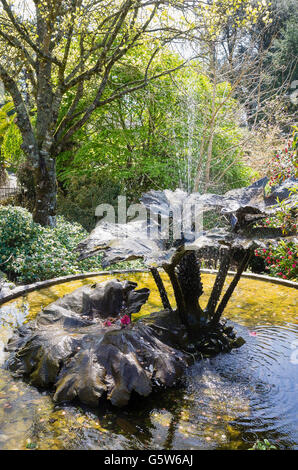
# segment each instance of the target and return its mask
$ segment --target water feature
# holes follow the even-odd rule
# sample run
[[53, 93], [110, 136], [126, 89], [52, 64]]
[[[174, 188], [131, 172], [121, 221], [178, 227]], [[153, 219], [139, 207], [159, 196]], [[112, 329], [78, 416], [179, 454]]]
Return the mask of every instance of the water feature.
[[[50, 290], [42, 292], [35, 312], [29, 296], [18, 303], [4, 305], [1, 310], [4, 319], [2, 343], [6, 342], [10, 334], [10, 323], [28, 321], [27, 326], [18, 328], [8, 346], [10, 353], [5, 365], [16, 375], [43, 389], [41, 403], [35, 390], [37, 409], [23, 419], [23, 414], [15, 415], [16, 406], [28, 409], [29, 386], [15, 381], [4, 371], [3, 396], [3, 413], [12, 419], [3, 420], [5, 432], [0, 439], [9, 447], [10, 433], [14, 436], [19, 427], [15, 425], [21, 418], [21, 434], [29, 435], [26, 446], [69, 448], [205, 448], [244, 447], [246, 435], [278, 439], [282, 446], [297, 446], [295, 407], [297, 403], [297, 332], [292, 293], [284, 287], [260, 284], [256, 281], [240, 280], [253, 249], [286, 236], [281, 230], [257, 225], [260, 220], [277, 210], [275, 197], [266, 198], [263, 191], [268, 179], [264, 178], [251, 185], [222, 195], [208, 194], [188, 194], [182, 191], [151, 191], [141, 197], [144, 209], [169, 221], [169, 233], [163, 233], [157, 217], [124, 223], [103, 222], [77, 247], [82, 260], [104, 250], [103, 265], [123, 260], [142, 258], [152, 274], [130, 275], [118, 282], [100, 278], [100, 282], [78, 289], [64, 285], [59, 295]], [[193, 204], [203, 213], [210, 210], [218, 210], [228, 221], [229, 227], [204, 231], [195, 225], [185, 225], [185, 215], [191, 215]], [[201, 250], [215, 251], [221, 263], [216, 276], [208, 276], [203, 287]], [[129, 313], [139, 320], [125, 327], [118, 317], [130, 308], [132, 300], [134, 305]], [[228, 271], [234, 261], [238, 270], [231, 280]], [[107, 400], [116, 406], [134, 405], [117, 412]], [[227, 326], [221, 318], [224, 310], [231, 323]], [[113, 311], [112, 322], [108, 325], [103, 322]], [[153, 304], [157, 291], [160, 295], [157, 305]], [[86, 405], [97, 407], [97, 411], [87, 410]], [[241, 336], [237, 338], [233, 331], [233, 325]], [[288, 188], [280, 188], [288, 198]], [[240, 353], [232, 349], [244, 345]], [[72, 293], [60, 298], [69, 288]], [[71, 402], [67, 407], [60, 404], [66, 401]], [[177, 222], [180, 228], [174, 237]], [[42, 307], [36, 321], [32, 320]], [[141, 398], [150, 396], [148, 402]], [[14, 391], [17, 395], [13, 404]]]
[[[225, 312], [225, 316], [233, 323], [238, 334], [244, 337], [246, 344], [239, 349], [207, 359], [203, 359], [190, 368], [183, 386], [175, 388], [134, 401], [133, 405], [120, 410], [105, 404], [96, 410], [79, 405], [57, 406], [53, 404], [51, 394], [14, 380], [8, 371], [1, 369], [0, 378], [0, 449], [20, 448], [59, 449], [217, 449], [225, 448], [248, 449], [257, 438], [267, 438], [279, 448], [298, 449], [298, 366], [295, 352], [298, 342], [298, 323], [295, 293], [294, 289], [270, 283], [242, 278]], [[107, 275], [58, 285], [32, 293], [3, 305], [0, 310], [0, 317], [6, 319], [2, 323], [0, 340], [5, 343], [11, 333], [11, 328], [34, 317], [45, 306], [80, 286], [112, 279], [114, 276]], [[162, 307], [159, 294], [149, 273], [126, 274], [116, 275], [119, 280], [136, 281], [140, 288], [149, 288], [151, 292], [147, 303], [135, 317], [145, 315]], [[201, 303], [206, 304], [214, 282], [214, 275], [202, 274], [205, 290]], [[173, 306], [175, 301], [169, 280], [165, 274], [161, 275]]]

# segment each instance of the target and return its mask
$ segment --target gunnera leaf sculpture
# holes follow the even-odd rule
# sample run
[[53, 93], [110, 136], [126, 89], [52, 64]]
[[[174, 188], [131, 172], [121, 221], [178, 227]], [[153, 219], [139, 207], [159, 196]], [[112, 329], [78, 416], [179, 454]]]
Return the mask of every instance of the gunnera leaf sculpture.
[[[297, 202], [294, 196], [289, 196], [289, 180], [265, 198], [264, 188], [268, 181], [265, 177], [248, 187], [227, 192], [223, 195], [209, 194], [188, 194], [180, 190], [150, 191], [141, 197], [142, 208], [151, 216], [124, 224], [101, 222], [77, 248], [81, 260], [104, 251], [103, 264], [107, 265], [120, 261], [141, 258], [150, 269], [159, 291], [164, 309], [134, 322], [130, 322], [132, 313], [138, 312], [149, 296], [149, 289], [136, 289], [136, 283], [114, 281], [82, 287], [53, 303], [37, 316], [36, 320], [17, 330], [8, 347], [11, 353], [6, 365], [18, 377], [24, 377], [36, 386], [54, 389], [54, 400], [58, 402], [77, 399], [88, 405], [97, 406], [100, 399], [106, 398], [119, 407], [126, 405], [132, 393], [147, 396], [155, 387], [168, 387], [177, 384], [183, 378], [186, 368], [197, 358], [228, 351], [243, 344], [245, 340], [236, 337], [231, 326], [226, 326], [221, 316], [245, 269], [254, 248], [277, 242], [283, 235], [282, 230], [256, 226], [257, 222], [278, 210], [276, 197], [286, 200], [293, 208]], [[220, 263], [211, 294], [205, 308], [201, 307], [199, 301], [203, 291], [200, 269], [200, 257], [207, 249], [216, 252]], [[225, 227], [204, 231], [200, 222], [204, 212], [215, 211], [228, 222]], [[172, 307], [159, 272], [160, 267], [168, 274], [176, 299], [176, 310]], [[235, 274], [226, 291], [222, 294], [229, 268], [236, 260], [240, 260]]]
[[[264, 247], [269, 243], [275, 243], [284, 236], [281, 229], [265, 227], [254, 228], [257, 222], [275, 213], [278, 209], [277, 200], [288, 199], [293, 206], [297, 203], [296, 196], [289, 198], [289, 186], [295, 184], [295, 180], [286, 181], [276, 189], [274, 193], [265, 198], [264, 189], [269, 179], [264, 178], [255, 182], [251, 186], [230, 191], [223, 195], [194, 193], [190, 195], [179, 189], [175, 191], [150, 191], [142, 196], [141, 202], [151, 215], [150, 219], [133, 221], [126, 224], [99, 223], [86, 240], [80, 243], [77, 249], [81, 259], [87, 258], [103, 250], [103, 266], [120, 261], [141, 258], [151, 270], [161, 295], [164, 308], [170, 308], [166, 293], [158, 273], [157, 267], [163, 268], [168, 275], [172, 284], [181, 321], [186, 327], [191, 325], [192, 332], [194, 325], [200, 326], [209, 322], [213, 325], [218, 322], [223, 311], [249, 261], [253, 248]], [[197, 257], [189, 254], [203, 251], [207, 249], [217, 251], [220, 259], [220, 266], [207, 307], [204, 311], [199, 307], [198, 299], [202, 293], [200, 270]], [[195, 212], [195, 218], [200, 219], [204, 213], [216, 209], [228, 222], [227, 228], [218, 228], [208, 231], [200, 230], [201, 226], [192, 222], [192, 213]], [[219, 305], [218, 304], [230, 265], [240, 251], [242, 260], [238, 267], [237, 273]], [[196, 288], [190, 290], [187, 286], [194, 278], [198, 279]]]

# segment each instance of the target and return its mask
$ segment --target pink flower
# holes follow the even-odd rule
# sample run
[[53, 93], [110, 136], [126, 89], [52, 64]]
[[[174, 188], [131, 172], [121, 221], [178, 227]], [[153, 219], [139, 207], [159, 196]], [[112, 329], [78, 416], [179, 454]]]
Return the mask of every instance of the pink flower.
[[129, 325], [131, 321], [128, 315], [124, 315], [121, 319], [121, 321], [120, 319], [122, 325]]
[[112, 325], [113, 324], [109, 321], [107, 320], [103, 323], [105, 324], [103, 325], [108, 327]]
[[296, 267], [296, 263], [295, 262], [292, 266], [294, 269]]

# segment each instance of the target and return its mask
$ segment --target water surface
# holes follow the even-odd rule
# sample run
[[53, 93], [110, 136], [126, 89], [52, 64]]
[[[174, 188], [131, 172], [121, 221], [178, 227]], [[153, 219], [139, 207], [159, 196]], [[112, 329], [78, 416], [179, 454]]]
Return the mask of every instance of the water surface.
[[[50, 394], [13, 379], [8, 371], [0, 368], [0, 449], [23, 449], [27, 448], [54, 449], [248, 449], [256, 439], [266, 438], [280, 449], [287, 448], [298, 449], [298, 323], [295, 290], [284, 286], [242, 278], [224, 315], [235, 325], [237, 332], [247, 340], [244, 346], [227, 354], [221, 354], [214, 358], [202, 360], [191, 367], [183, 387], [168, 390], [143, 399], [137, 397], [130, 406], [120, 410], [106, 404], [95, 410], [78, 405], [64, 406], [54, 406]], [[112, 278], [108, 275], [58, 285], [32, 293], [3, 305], [0, 310], [0, 361], [6, 360], [3, 346], [11, 335], [12, 328], [34, 317], [43, 307], [84, 284], [99, 282]], [[148, 302], [136, 317], [161, 309], [160, 301], [149, 273], [126, 274], [116, 275], [119, 280], [128, 279], [137, 281], [140, 287], [150, 287], [151, 293]], [[204, 275], [205, 303], [214, 279], [214, 275]], [[163, 280], [170, 291], [166, 274]], [[174, 304], [172, 292], [170, 292], [170, 301]]]

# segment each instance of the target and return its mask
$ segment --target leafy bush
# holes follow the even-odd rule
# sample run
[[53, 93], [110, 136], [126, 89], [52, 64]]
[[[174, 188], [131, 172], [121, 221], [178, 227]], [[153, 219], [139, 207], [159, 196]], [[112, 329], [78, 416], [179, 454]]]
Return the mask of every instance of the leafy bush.
[[[297, 218], [297, 209], [298, 205], [297, 202], [290, 205], [287, 203], [287, 199], [282, 201], [277, 198], [278, 204], [278, 209], [274, 215], [274, 216], [267, 218], [264, 223], [268, 227], [277, 227], [281, 228], [283, 234], [288, 235], [292, 234], [296, 232], [297, 224], [296, 226]], [[294, 194], [294, 193], [298, 194], [298, 185], [294, 185], [290, 190], [290, 195]]]
[[[265, 270], [267, 270], [268, 274], [286, 279], [298, 280], [298, 248], [295, 242], [285, 240], [280, 241], [275, 245], [271, 245], [269, 249], [255, 250], [255, 255], [264, 259], [265, 263]], [[284, 235], [296, 232], [296, 220], [297, 204], [291, 207], [284, 200], [279, 203], [279, 208], [274, 217], [267, 218], [264, 223], [265, 226], [270, 227], [277, 227], [281, 228]], [[297, 192], [297, 188], [292, 188], [292, 193]]]
[[285, 179], [292, 177], [297, 177], [298, 162], [297, 159], [297, 153], [296, 146], [297, 148], [296, 131], [293, 134], [293, 139], [289, 139], [284, 148], [273, 157], [269, 164], [269, 173], [270, 177], [269, 186], [272, 187], [277, 184], [281, 184]]
[[[275, 245], [270, 246], [269, 249], [263, 249], [255, 250], [255, 255], [265, 260], [265, 269], [270, 275], [287, 279], [298, 280], [298, 251], [297, 244], [291, 241], [282, 240]], [[269, 183], [269, 188], [274, 189], [275, 185], [280, 184], [287, 179], [291, 177], [297, 177], [297, 132], [296, 128], [294, 128], [293, 139], [288, 141], [284, 149], [275, 156], [270, 163], [269, 168], [269, 176], [271, 176]], [[296, 232], [297, 208], [297, 203], [289, 205], [286, 200], [282, 201], [278, 200], [278, 209], [274, 216], [267, 218], [261, 225], [269, 227], [281, 228], [283, 235], [291, 235]], [[298, 192], [298, 187], [296, 184], [290, 191], [290, 196]]]
[[[58, 203], [59, 211], [68, 218], [73, 217], [87, 229], [94, 223], [94, 204], [99, 198], [101, 202], [110, 203], [114, 193], [126, 195], [131, 202], [137, 202], [141, 194], [152, 189], [193, 189], [196, 178], [199, 174], [199, 192], [205, 192], [209, 135], [213, 134], [208, 191], [220, 193], [249, 184], [256, 174], [242, 162], [242, 144], [244, 137], [243, 129], [239, 125], [237, 101], [228, 97], [232, 87], [226, 82], [219, 83], [214, 92], [212, 82], [201, 73], [201, 65], [193, 63], [191, 68], [182, 68], [175, 76], [175, 83], [171, 76], [164, 76], [161, 80], [150, 83], [146, 89], [132, 93], [129, 100], [124, 97], [96, 110], [92, 115], [90, 123], [74, 135], [75, 145], [63, 150], [57, 157], [57, 176], [60, 188], [63, 188], [64, 196], [60, 195]], [[119, 84], [126, 82], [130, 69], [120, 67], [114, 75]], [[180, 64], [180, 57], [168, 52], [164, 57], [173, 66]], [[212, 115], [212, 102], [218, 110], [214, 130], [209, 129]], [[67, 112], [68, 107], [74, 97], [70, 97], [62, 111]], [[88, 91], [84, 99], [90, 99]]]
[[285, 279], [289, 279], [298, 280], [298, 250], [297, 245], [292, 242], [288, 244], [285, 240], [281, 240], [276, 247], [271, 246], [269, 249], [256, 250], [255, 253], [256, 256], [260, 256], [264, 258], [266, 265], [265, 269], [272, 275], [278, 277]]
[[89, 260], [78, 261], [77, 256], [73, 251], [79, 242], [89, 234], [79, 224], [66, 222], [63, 217], [58, 217], [56, 228], [45, 228], [33, 222], [31, 214], [25, 208], [9, 206], [0, 206], [0, 260], [1, 268], [11, 280], [23, 283], [35, 282], [60, 276], [101, 269], [100, 255]]
[[98, 205], [102, 203], [107, 203], [117, 207], [117, 198], [121, 193], [121, 185], [114, 183], [106, 178], [105, 180], [99, 178], [97, 174], [90, 174], [72, 178], [72, 179], [68, 186], [66, 195], [61, 190], [58, 194], [58, 213], [65, 217], [67, 220], [76, 222], [83, 226], [87, 231], [91, 231], [95, 227], [97, 220], [95, 214], [95, 210]]
[[253, 447], [248, 449], [249, 450], [277, 450], [277, 447], [273, 445], [266, 439], [262, 440], [258, 440], [254, 443]]

